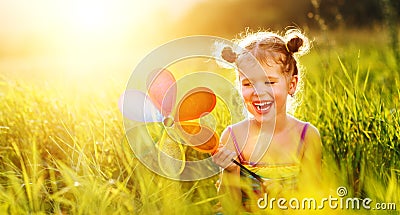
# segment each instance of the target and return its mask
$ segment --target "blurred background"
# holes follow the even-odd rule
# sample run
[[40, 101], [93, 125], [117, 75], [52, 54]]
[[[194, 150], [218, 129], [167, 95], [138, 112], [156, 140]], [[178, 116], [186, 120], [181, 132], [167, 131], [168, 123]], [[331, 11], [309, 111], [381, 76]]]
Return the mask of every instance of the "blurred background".
[[398, 56], [398, 27], [400, 4], [398, 0], [295, 0], [220, 0], [216, 1], [208, 0], [167, 1], [157, 0], [136, 1], [126, 0], [73, 0], [69, 1], [51, 0], [28, 1], [24, 0], [0, 0], [0, 73], [7, 79], [14, 77], [30, 80], [36, 78], [43, 80], [89, 80], [93, 77], [126, 81], [137, 63], [154, 48], [173, 39], [189, 35], [213, 35], [231, 39], [248, 28], [255, 30], [265, 29], [282, 32], [288, 26], [297, 26], [315, 41], [314, 46], [321, 46], [348, 41], [346, 34], [356, 34], [356, 40], [371, 42], [376, 40], [384, 41], [384, 45], [392, 46]]
[[[294, 98], [305, 101], [296, 109], [295, 116], [311, 123], [319, 129], [323, 143], [324, 157], [323, 162], [326, 173], [325, 187], [333, 194], [339, 185], [349, 188], [349, 196], [371, 199], [375, 202], [395, 202], [400, 206], [400, 132], [400, 72], [399, 30], [400, 0], [157, 0], [0, 0], [0, 213], [6, 211], [11, 214], [187, 214], [211, 214], [218, 199], [215, 186], [217, 178], [187, 183], [156, 176], [135, 158], [126, 139], [122, 116], [117, 104], [136, 65], [152, 51], [161, 45], [175, 39], [191, 35], [209, 35], [232, 39], [239, 37], [246, 29], [284, 32], [288, 26], [299, 27], [313, 42], [311, 52], [300, 60], [306, 75], [303, 91]], [[243, 117], [240, 98], [236, 94], [228, 92], [222, 97], [236, 108], [230, 110], [218, 105], [213, 112], [218, 124], [216, 131], [220, 133], [228, 124], [232, 124], [232, 115]], [[184, 67], [180, 74], [193, 71], [192, 60], [173, 65]], [[235, 75], [218, 68], [216, 72], [233, 82]], [[361, 214], [389, 214], [380, 210], [360, 211]], [[187, 159], [198, 155], [187, 149]], [[347, 211], [352, 215], [359, 211]]]

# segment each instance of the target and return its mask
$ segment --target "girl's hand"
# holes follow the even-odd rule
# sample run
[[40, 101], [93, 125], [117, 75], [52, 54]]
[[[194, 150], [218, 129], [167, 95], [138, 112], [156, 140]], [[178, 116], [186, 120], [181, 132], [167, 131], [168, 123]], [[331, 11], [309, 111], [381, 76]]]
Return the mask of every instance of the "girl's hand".
[[282, 181], [280, 180], [268, 179], [270, 180], [265, 180], [262, 185], [263, 189], [263, 191], [269, 195], [269, 196], [274, 197], [278, 197], [281, 193], [283, 189]]
[[220, 148], [212, 157], [213, 162], [215, 163], [222, 168], [223, 168], [228, 171], [232, 171], [236, 169], [237, 169], [237, 167], [232, 161], [232, 159], [236, 159], [237, 156], [235, 151], [230, 150], [225, 148]]

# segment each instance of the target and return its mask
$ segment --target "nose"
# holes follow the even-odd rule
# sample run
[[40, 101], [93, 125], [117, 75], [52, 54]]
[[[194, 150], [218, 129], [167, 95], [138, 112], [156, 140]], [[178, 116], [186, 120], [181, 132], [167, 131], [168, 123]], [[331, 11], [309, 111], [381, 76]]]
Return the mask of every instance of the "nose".
[[253, 88], [254, 89], [253, 93], [255, 96], [259, 96], [259, 97], [269, 94], [269, 91], [271, 91], [271, 87], [268, 86], [263, 83], [258, 83], [254, 85]]

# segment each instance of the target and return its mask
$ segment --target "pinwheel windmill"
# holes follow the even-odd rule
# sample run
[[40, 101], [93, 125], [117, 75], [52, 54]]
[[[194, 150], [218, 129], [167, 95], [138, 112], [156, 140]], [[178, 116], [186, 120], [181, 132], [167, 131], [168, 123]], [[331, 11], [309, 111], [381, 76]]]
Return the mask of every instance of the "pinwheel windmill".
[[[147, 153], [157, 153], [157, 159], [159, 167], [163, 174], [168, 177], [175, 177], [182, 173], [185, 167], [185, 154], [184, 147], [188, 146], [198, 151], [205, 153], [214, 153], [218, 147], [218, 135], [210, 128], [197, 122], [200, 118], [208, 114], [214, 109], [217, 100], [216, 96], [212, 90], [206, 87], [195, 87], [188, 91], [184, 95], [178, 102], [176, 101], [178, 89], [176, 81], [172, 73], [165, 69], [161, 69], [150, 75], [147, 82], [147, 93], [132, 89], [125, 91], [120, 101], [120, 108], [124, 116], [129, 119], [144, 124], [133, 128], [135, 138], [145, 138], [147, 142], [152, 141], [151, 145], [156, 147], [141, 148], [140, 143], [131, 143], [132, 150], [141, 152], [147, 150]], [[151, 135], [154, 124], [161, 127], [160, 133]], [[143, 130], [145, 125], [147, 130]]]

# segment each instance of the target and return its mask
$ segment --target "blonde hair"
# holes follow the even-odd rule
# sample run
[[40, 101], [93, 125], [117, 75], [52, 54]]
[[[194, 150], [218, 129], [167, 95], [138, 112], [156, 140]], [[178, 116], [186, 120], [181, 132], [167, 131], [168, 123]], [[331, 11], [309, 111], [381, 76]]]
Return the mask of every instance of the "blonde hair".
[[[267, 31], [262, 31], [254, 32], [246, 31], [241, 38], [234, 41], [237, 47], [225, 46], [220, 53], [221, 53], [221, 58], [230, 63], [235, 63], [238, 67], [242, 62], [244, 57], [251, 54], [259, 63], [269, 65], [270, 60], [282, 65], [284, 75], [291, 77], [291, 76], [296, 75], [298, 76], [298, 84], [297, 89], [302, 88], [303, 84], [301, 78], [301, 68], [298, 62], [298, 58], [308, 52], [310, 48], [310, 42], [306, 36], [298, 29], [289, 29], [282, 36], [278, 33]], [[291, 110], [287, 110], [293, 113], [298, 105], [301, 101], [301, 97], [297, 96], [299, 90], [296, 90], [296, 97], [289, 100], [289, 106]]]

